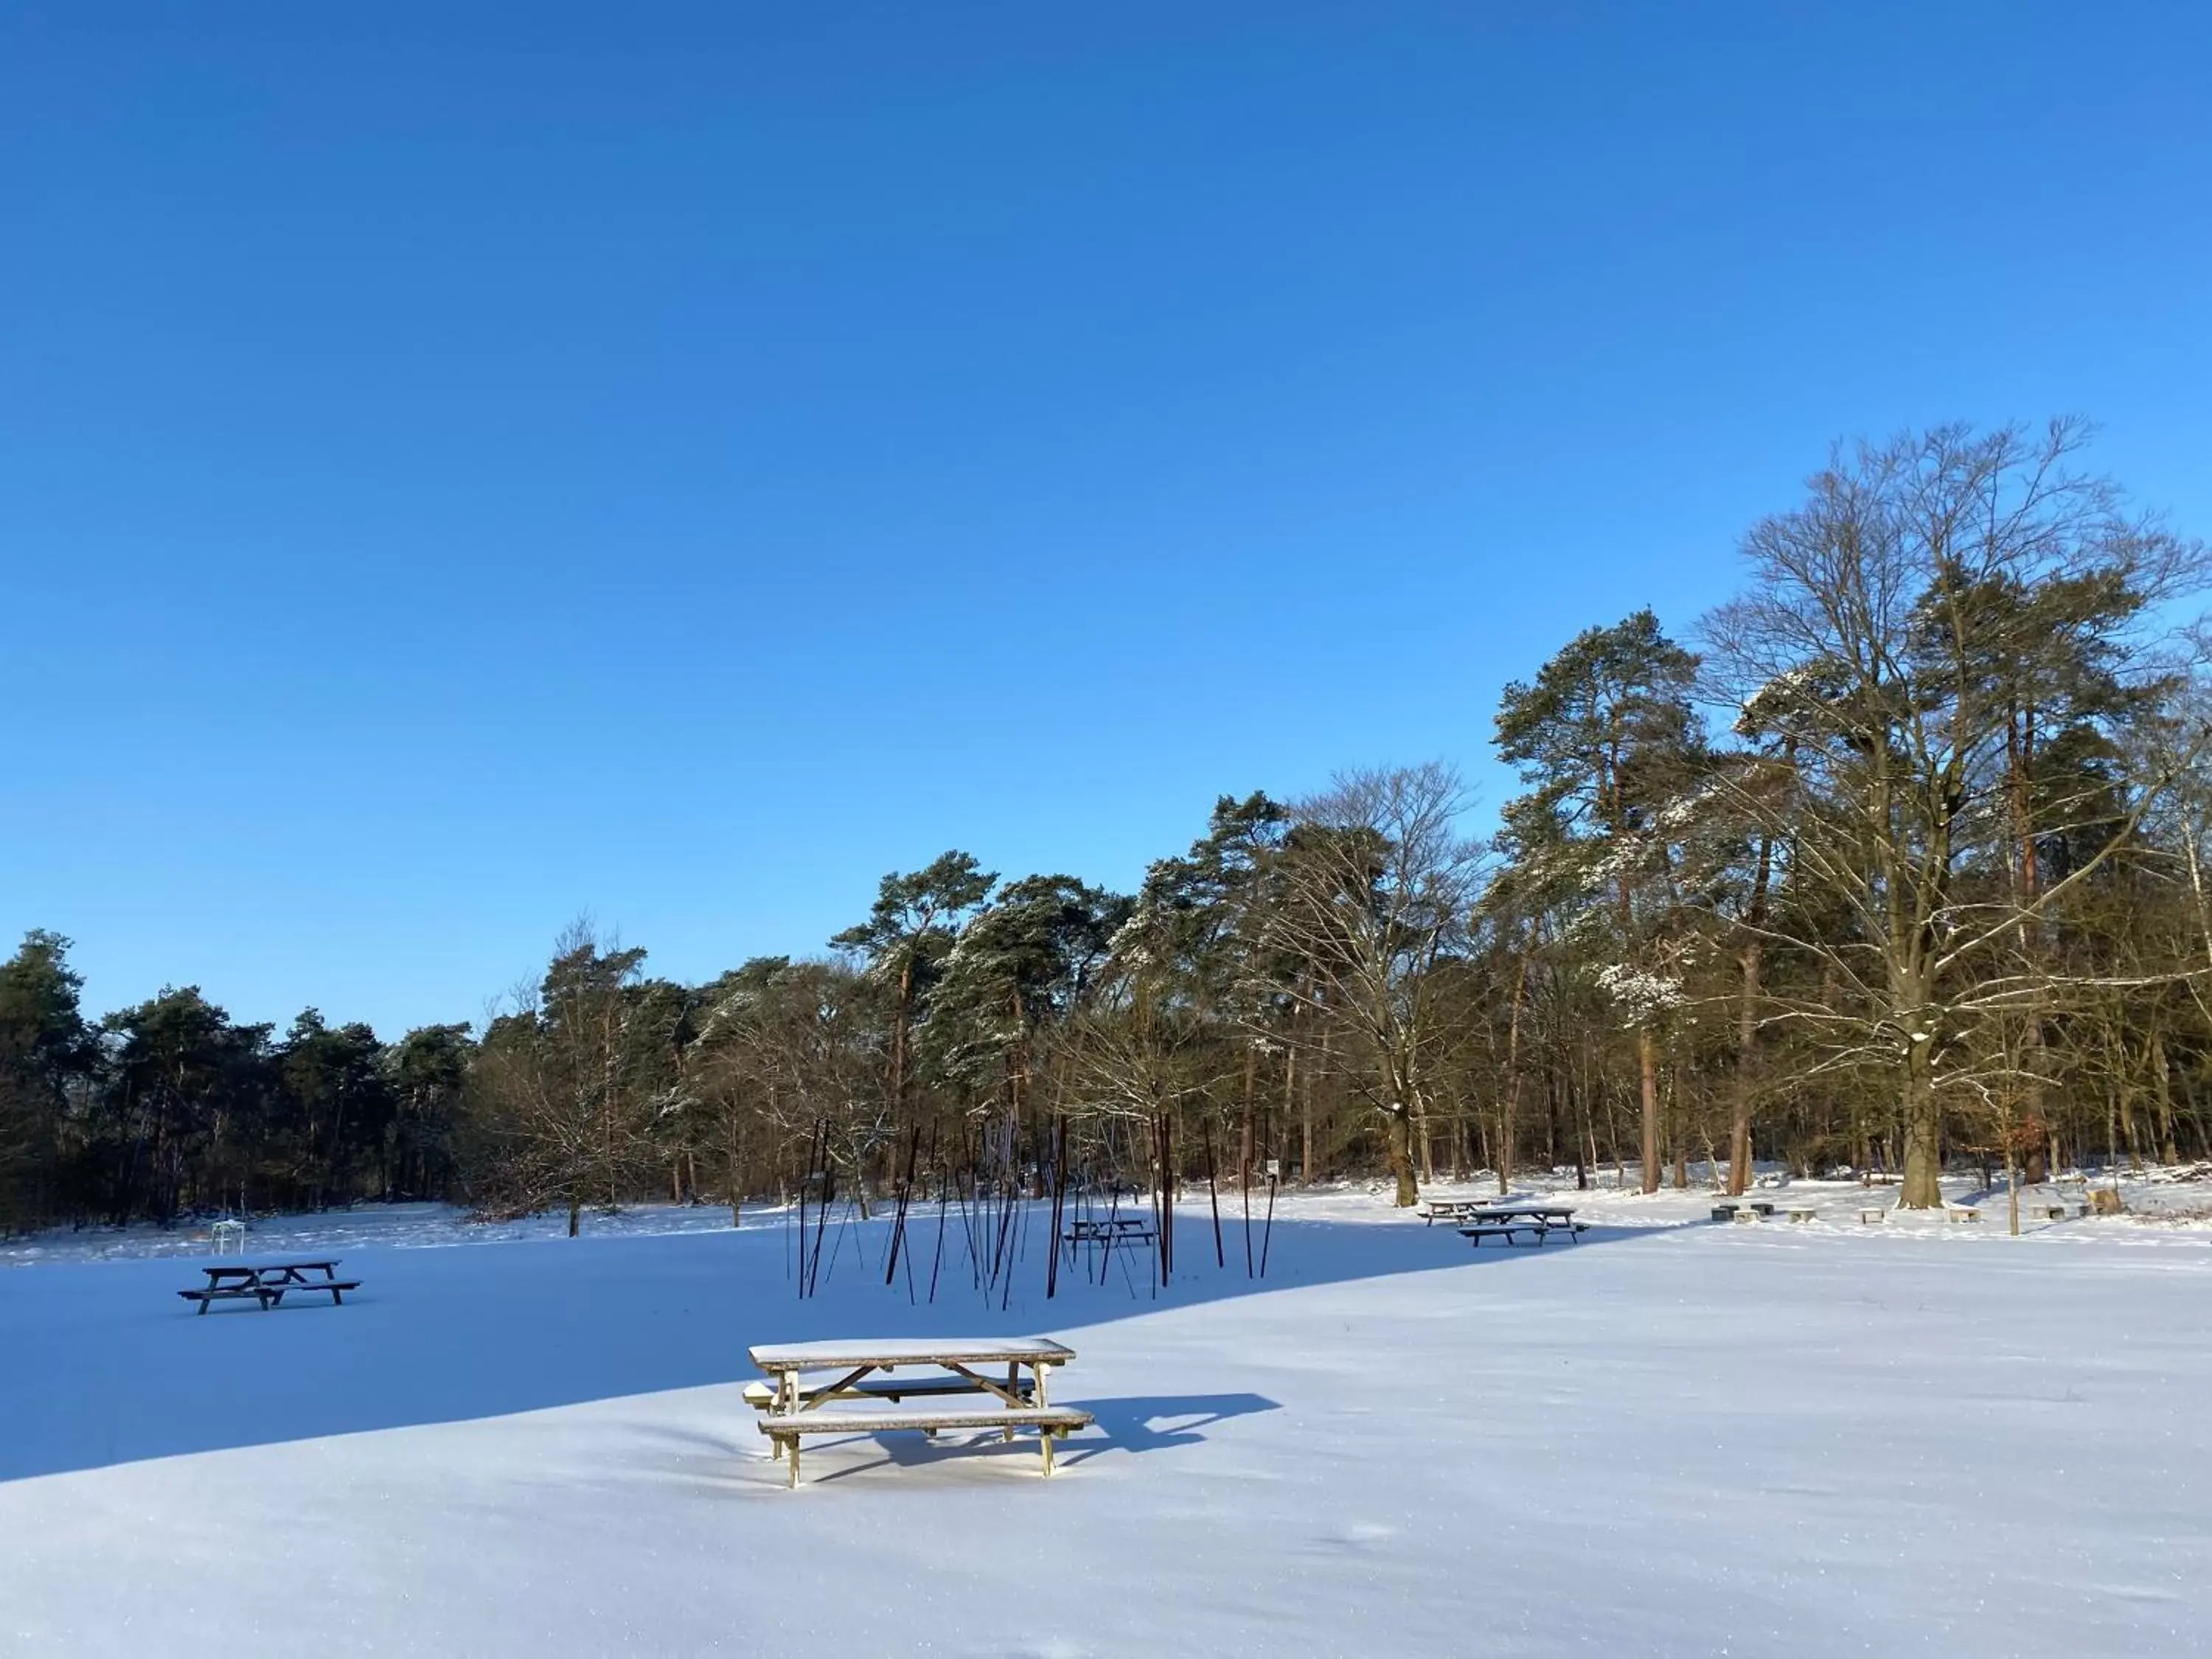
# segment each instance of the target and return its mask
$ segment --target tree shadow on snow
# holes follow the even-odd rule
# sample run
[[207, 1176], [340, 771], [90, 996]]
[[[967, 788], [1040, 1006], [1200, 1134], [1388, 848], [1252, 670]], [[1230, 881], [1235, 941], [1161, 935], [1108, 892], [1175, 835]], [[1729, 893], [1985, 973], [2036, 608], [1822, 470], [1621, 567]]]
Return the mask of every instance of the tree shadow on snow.
[[[249, 1303], [199, 1317], [175, 1293], [200, 1279], [194, 1263], [176, 1259], [43, 1266], [0, 1273], [0, 1481], [145, 1459], [368, 1431], [458, 1421], [754, 1379], [748, 1345], [834, 1337], [1051, 1334], [1081, 1352], [1083, 1329], [1163, 1310], [1198, 1308], [1285, 1289], [1437, 1272], [1439, 1296], [1455, 1298], [1450, 1273], [1511, 1272], [1522, 1293], [1565, 1261], [1642, 1236], [1650, 1230], [1595, 1228], [1575, 1243], [1473, 1249], [1447, 1226], [1404, 1220], [1279, 1219], [1265, 1246], [1268, 1277], [1246, 1276], [1243, 1227], [1224, 1220], [1220, 1266], [1204, 1213], [1179, 1215], [1174, 1282], [1153, 1289], [1148, 1250], [1091, 1280], [1061, 1257], [1056, 1296], [1045, 1297], [1047, 1209], [1024, 1217], [1012, 1282], [987, 1301], [954, 1222], [939, 1243], [934, 1213], [908, 1222], [908, 1255], [916, 1281], [884, 1284], [884, 1220], [861, 1224], [809, 1299], [796, 1296], [788, 1232], [775, 1219], [739, 1231], [434, 1249], [349, 1248], [343, 1276], [362, 1283], [341, 1308], [309, 1304], [264, 1313]], [[1210, 1422], [1273, 1406], [1257, 1396], [1229, 1395], [1085, 1401], [1080, 1358], [1059, 1381], [1054, 1395], [1097, 1413], [1105, 1437], [1095, 1448], [1072, 1439], [1070, 1458], [1188, 1444]], [[751, 1415], [733, 1400], [732, 1445], [751, 1437]], [[929, 1443], [901, 1436], [893, 1443], [927, 1460]], [[1255, 1267], [1264, 1236], [1255, 1222], [1251, 1238]]]

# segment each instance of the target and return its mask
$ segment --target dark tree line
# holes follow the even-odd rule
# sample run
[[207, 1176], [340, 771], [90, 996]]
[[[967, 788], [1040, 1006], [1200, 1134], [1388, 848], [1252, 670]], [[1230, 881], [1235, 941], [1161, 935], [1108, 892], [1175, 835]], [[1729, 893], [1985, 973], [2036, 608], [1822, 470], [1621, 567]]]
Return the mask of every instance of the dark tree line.
[[1740, 1188], [1753, 1159], [1899, 1172], [1907, 1204], [1930, 1204], [1944, 1166], [2011, 1167], [2033, 1180], [2063, 1161], [2212, 1158], [2212, 782], [2198, 635], [2184, 605], [2205, 586], [2205, 550], [2129, 510], [2114, 486], [2076, 468], [2082, 430], [2063, 422], [2042, 434], [1948, 428], [1837, 453], [1799, 505], [1747, 532], [1745, 592], [1678, 640], [1648, 610], [1583, 632], [1501, 699], [1492, 740], [1525, 783], [1487, 842], [1464, 836], [1465, 791], [1443, 766], [1352, 771], [1304, 800], [1224, 796], [1188, 851], [1156, 862], [1132, 896], [1055, 873], [1004, 881], [959, 851], [884, 878], [872, 910], [817, 957], [760, 957], [698, 986], [649, 976], [646, 953], [573, 927], [540, 979], [485, 1026], [428, 1026], [392, 1044], [307, 1010], [284, 1032], [236, 1023], [190, 987], [88, 1022], [60, 938], [34, 932], [0, 971], [0, 1226], [411, 1196], [458, 1197], [486, 1212], [586, 1212], [647, 1196], [728, 1204], [785, 1195], [823, 1164], [864, 1205], [996, 1155], [1005, 1180], [1042, 1183], [1053, 1159], [1095, 1178], [1152, 1180], [1164, 1137], [1178, 1179], [1385, 1175], [1402, 1203], [1438, 1174], [1634, 1167], [1646, 1191], [1698, 1165]]
[[0, 970], [0, 1224], [19, 1226], [57, 1220], [170, 1219], [185, 1212], [217, 1207], [306, 1208], [368, 1195], [442, 1194], [451, 1190], [471, 1051], [465, 1025], [428, 1027], [387, 1046], [364, 1024], [330, 1025], [316, 1010], [305, 1010], [280, 1039], [268, 1024], [240, 1024], [193, 987], [166, 989], [153, 1000], [89, 1023], [79, 1006], [80, 978], [68, 966], [66, 939], [34, 930]]

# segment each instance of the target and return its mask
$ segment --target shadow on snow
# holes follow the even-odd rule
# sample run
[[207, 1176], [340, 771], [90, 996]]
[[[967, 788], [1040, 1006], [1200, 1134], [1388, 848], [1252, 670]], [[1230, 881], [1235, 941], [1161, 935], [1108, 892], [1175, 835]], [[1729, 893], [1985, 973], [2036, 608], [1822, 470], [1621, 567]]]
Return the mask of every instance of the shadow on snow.
[[[342, 1308], [316, 1298], [266, 1313], [243, 1301], [199, 1316], [175, 1292], [201, 1282], [196, 1262], [176, 1259], [43, 1266], [0, 1274], [0, 1481], [150, 1458], [479, 1418], [708, 1385], [730, 1384], [733, 1443], [752, 1422], [735, 1389], [755, 1376], [744, 1352], [751, 1344], [855, 1335], [1051, 1334], [1080, 1351], [1082, 1328], [1149, 1312], [1195, 1308], [1275, 1290], [1450, 1268], [1524, 1271], [1649, 1231], [1594, 1229], [1576, 1243], [1473, 1249], [1447, 1227], [1392, 1222], [1278, 1221], [1263, 1280], [1245, 1274], [1242, 1229], [1224, 1222], [1225, 1267], [1217, 1264], [1210, 1224], [1179, 1214], [1174, 1283], [1149, 1286], [1150, 1251], [1087, 1277], [1062, 1256], [1058, 1295], [1046, 1298], [1042, 1206], [1015, 1268], [1008, 1305], [986, 1302], [956, 1232], [937, 1255], [933, 1227], [908, 1223], [916, 1285], [883, 1283], [887, 1223], [849, 1224], [849, 1236], [809, 1300], [796, 1297], [787, 1229], [776, 1222], [728, 1231], [441, 1249], [349, 1248], [342, 1276], [363, 1281]], [[1273, 1405], [1252, 1395], [1085, 1400], [1079, 1358], [1054, 1396], [1094, 1412], [1104, 1439], [1070, 1443], [1068, 1460], [1189, 1443], [1204, 1425]], [[927, 1442], [902, 1436], [884, 1443], [892, 1458], [937, 1456]], [[939, 1275], [935, 1304], [925, 1299], [931, 1266]]]
[[[1202, 1443], [1206, 1437], [1198, 1431], [1231, 1419], [1282, 1408], [1279, 1402], [1254, 1393], [1206, 1395], [1087, 1398], [1067, 1401], [1093, 1413], [1096, 1425], [1084, 1437], [1066, 1442], [1057, 1455], [1061, 1467], [1069, 1467], [1106, 1455], [1135, 1455]], [[955, 1458], [971, 1459], [977, 1451], [1018, 1459], [1024, 1474], [1034, 1470], [1037, 1456], [1035, 1437], [1024, 1435], [995, 1447], [990, 1443], [997, 1431], [950, 1431], [933, 1440], [908, 1432], [883, 1436], [856, 1436], [848, 1440], [817, 1437], [812, 1447], [849, 1447], [859, 1440], [874, 1439], [882, 1455], [872, 1462], [848, 1465], [810, 1477], [811, 1484], [824, 1485], [890, 1467], [919, 1468]]]

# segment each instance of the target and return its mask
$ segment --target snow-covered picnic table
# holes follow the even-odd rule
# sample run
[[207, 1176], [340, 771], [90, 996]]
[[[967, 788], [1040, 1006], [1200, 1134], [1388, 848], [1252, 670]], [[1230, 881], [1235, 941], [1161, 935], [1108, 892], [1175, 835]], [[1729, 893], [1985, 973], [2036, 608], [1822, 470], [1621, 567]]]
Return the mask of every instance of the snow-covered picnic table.
[[1151, 1217], [1141, 1215], [1076, 1218], [1061, 1236], [1072, 1263], [1081, 1249], [1088, 1260], [1103, 1251], [1109, 1254], [1116, 1243], [1124, 1247], [1156, 1244], [1158, 1233]]
[[1431, 1199], [1425, 1201], [1422, 1215], [1425, 1224], [1432, 1224], [1438, 1220], [1455, 1222], [1481, 1213], [1492, 1200], [1466, 1199]]
[[343, 1305], [343, 1292], [358, 1288], [359, 1281], [341, 1281], [335, 1276], [338, 1258], [328, 1260], [204, 1267], [209, 1283], [205, 1288], [179, 1291], [180, 1297], [198, 1303], [197, 1312], [204, 1316], [214, 1300], [255, 1297], [264, 1312], [279, 1306], [288, 1290], [330, 1293], [334, 1305]]
[[[871, 1434], [903, 1430], [1000, 1429], [1009, 1442], [1017, 1428], [1035, 1430], [1039, 1434], [1043, 1474], [1053, 1473], [1054, 1439], [1093, 1421], [1091, 1413], [1048, 1405], [1047, 1373], [1074, 1358], [1073, 1350], [1046, 1338], [933, 1339], [855, 1339], [754, 1346], [748, 1357], [774, 1383], [750, 1385], [745, 1391], [746, 1401], [764, 1413], [757, 1426], [775, 1442], [776, 1456], [789, 1459], [789, 1486], [798, 1486], [799, 1437], [807, 1433]], [[913, 1411], [824, 1409], [832, 1401], [890, 1401], [979, 1395], [1000, 1402]], [[900, 1369], [921, 1367], [945, 1374], [907, 1380], [891, 1375]], [[840, 1371], [834, 1380], [807, 1386], [805, 1372]], [[1003, 1382], [981, 1372], [1005, 1366]]]
[[1540, 1247], [1551, 1231], [1564, 1231], [1572, 1242], [1589, 1224], [1574, 1221], [1572, 1206], [1538, 1202], [1492, 1202], [1462, 1210], [1457, 1231], [1478, 1249], [1484, 1237], [1501, 1237], [1510, 1246], [1517, 1234], [1528, 1234]]

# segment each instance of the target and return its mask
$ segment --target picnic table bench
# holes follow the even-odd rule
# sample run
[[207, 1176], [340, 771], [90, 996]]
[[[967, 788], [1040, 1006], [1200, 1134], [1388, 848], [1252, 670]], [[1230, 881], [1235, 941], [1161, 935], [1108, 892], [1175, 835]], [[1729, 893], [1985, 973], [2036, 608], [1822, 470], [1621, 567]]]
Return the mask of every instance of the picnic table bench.
[[206, 1287], [179, 1291], [179, 1297], [198, 1303], [197, 1314], [204, 1316], [215, 1301], [254, 1297], [264, 1312], [279, 1307], [287, 1291], [328, 1292], [334, 1305], [342, 1305], [343, 1291], [359, 1289], [360, 1280], [339, 1280], [335, 1274], [338, 1259], [290, 1262], [204, 1267], [209, 1282]]
[[[1047, 1383], [1048, 1371], [1075, 1358], [1073, 1350], [1048, 1339], [988, 1339], [857, 1340], [756, 1346], [748, 1352], [752, 1364], [772, 1379], [772, 1385], [750, 1384], [743, 1397], [763, 1413], [756, 1426], [775, 1443], [775, 1456], [788, 1460], [788, 1486], [797, 1487], [801, 1437], [819, 1433], [872, 1434], [913, 1430], [933, 1436], [945, 1430], [998, 1429], [1009, 1442], [1018, 1428], [1038, 1432], [1043, 1474], [1053, 1474], [1055, 1440], [1094, 1421], [1090, 1412], [1049, 1406]], [[836, 1409], [832, 1401], [943, 1398], [949, 1395], [977, 1395], [1000, 1402], [896, 1412]], [[908, 1380], [890, 1376], [901, 1367], [923, 1367], [945, 1375]], [[805, 1373], [841, 1372], [833, 1381], [806, 1385]], [[1003, 1382], [983, 1371], [1005, 1367]]]
[[1490, 1204], [1476, 1206], [1463, 1212], [1457, 1231], [1478, 1249], [1485, 1237], [1500, 1237], [1510, 1247], [1519, 1235], [1528, 1235], [1540, 1248], [1552, 1231], [1564, 1231], [1573, 1243], [1580, 1232], [1588, 1230], [1588, 1223], [1574, 1221], [1572, 1206], [1542, 1204]]

